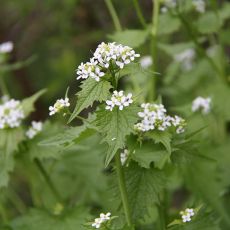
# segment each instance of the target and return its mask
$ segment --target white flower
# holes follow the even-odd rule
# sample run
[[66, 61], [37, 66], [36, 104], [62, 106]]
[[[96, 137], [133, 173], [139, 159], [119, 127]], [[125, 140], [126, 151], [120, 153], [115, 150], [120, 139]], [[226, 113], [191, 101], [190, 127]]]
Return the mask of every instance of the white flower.
[[177, 0], [164, 0], [164, 5], [168, 8], [175, 8], [177, 5]]
[[49, 112], [50, 110], [49, 115], [51, 116], [55, 114], [56, 113], [60, 112], [63, 108], [68, 107], [70, 106], [69, 99], [67, 96], [65, 99], [59, 99], [55, 102], [54, 106], [49, 106]]
[[33, 139], [35, 135], [36, 136], [39, 132], [41, 132], [43, 126], [42, 122], [40, 122], [32, 121], [31, 126], [26, 132], [26, 136], [30, 139]]
[[8, 95], [4, 95], [1, 97], [1, 101], [4, 103], [10, 100], [10, 97]]
[[187, 209], [184, 210], [186, 211], [181, 211], [180, 214], [182, 218], [182, 220], [185, 224], [185, 222], [190, 222], [191, 221], [191, 217], [195, 215], [194, 209], [187, 208]]
[[174, 56], [175, 61], [180, 62], [182, 64], [182, 68], [187, 71], [192, 69], [194, 60], [196, 55], [195, 50], [191, 48], [187, 49], [179, 53]]
[[140, 59], [140, 63], [142, 68], [146, 69], [150, 67], [153, 63], [152, 57], [148, 55], [149, 56], [144, 56], [141, 58]]
[[9, 41], [10, 42], [7, 42], [0, 44], [0, 53], [8, 53], [12, 51], [13, 49], [13, 43]]
[[97, 218], [95, 219], [93, 224], [90, 226], [97, 228], [97, 229], [101, 227], [101, 224], [109, 220], [110, 220], [111, 213], [108, 212], [107, 214], [101, 213], [99, 218]]
[[197, 97], [197, 98], [193, 100], [192, 105], [192, 111], [195, 112], [199, 110], [201, 110], [203, 114], [208, 114], [210, 112], [211, 108], [211, 99], [210, 97], [206, 98], [200, 97], [201, 96]]
[[155, 104], [145, 103], [140, 106], [143, 108], [143, 111], [139, 112], [138, 115], [141, 119], [142, 118], [141, 122], [137, 123], [134, 127], [136, 130], [145, 132], [147, 131], [154, 130], [165, 131], [168, 127], [172, 126], [172, 125], [176, 127], [176, 133], [180, 133], [184, 131], [185, 121], [185, 120], [177, 116], [173, 117], [170, 116], [165, 113], [167, 112], [165, 108], [162, 104]]
[[123, 152], [121, 152], [120, 156], [121, 164], [124, 165], [128, 157], [129, 151], [126, 149], [125, 148]]
[[193, 5], [198, 12], [200, 13], [204, 13], [205, 11], [205, 5], [206, 7], [205, 2], [204, 0], [194, 0], [192, 1]]
[[119, 110], [123, 110], [123, 108], [128, 106], [133, 102], [132, 98], [132, 94], [130, 93], [126, 96], [124, 95], [124, 91], [114, 91], [112, 96], [111, 99], [112, 100], [108, 100], [106, 101], [107, 107], [106, 105], [105, 109], [108, 110], [112, 111], [115, 106], [119, 107]]
[[81, 65], [79, 65], [77, 71], [76, 71], [78, 76], [77, 79], [77, 80], [82, 78], [83, 79], [88, 79], [86, 78], [90, 77], [96, 80], [97, 81], [99, 81], [101, 77], [102, 77], [106, 74], [102, 71], [101, 72], [101, 68], [98, 64], [98, 60], [97, 62], [96, 60], [92, 58], [91, 57], [90, 62], [85, 63], [81, 63]]
[[12, 128], [20, 126], [21, 122], [25, 117], [22, 106], [20, 101], [12, 99], [9, 100], [4, 102], [0, 106], [0, 129], [8, 128]]

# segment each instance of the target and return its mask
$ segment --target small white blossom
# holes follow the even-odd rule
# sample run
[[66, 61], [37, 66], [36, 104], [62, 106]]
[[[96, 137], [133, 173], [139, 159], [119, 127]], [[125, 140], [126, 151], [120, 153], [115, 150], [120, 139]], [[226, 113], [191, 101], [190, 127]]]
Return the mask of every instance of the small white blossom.
[[210, 112], [211, 108], [211, 99], [210, 97], [206, 98], [200, 97], [201, 96], [197, 97], [197, 98], [193, 100], [192, 105], [192, 111], [195, 112], [199, 110], [202, 110], [200, 111], [204, 114], [208, 114]]
[[0, 53], [8, 53], [12, 51], [13, 49], [13, 43], [9, 41], [10, 42], [7, 42], [0, 44]]
[[133, 104], [132, 95], [130, 92], [127, 96], [124, 95], [124, 91], [114, 91], [112, 96], [111, 99], [112, 100], [108, 100], [106, 101], [107, 107], [106, 105], [105, 109], [108, 110], [112, 111], [115, 106], [119, 107], [119, 110], [123, 110], [123, 108], [129, 106], [132, 102]]
[[187, 208], [187, 209], [184, 210], [186, 211], [181, 211], [180, 214], [182, 218], [182, 220], [185, 224], [185, 222], [190, 222], [191, 221], [191, 217], [195, 215], [194, 209]]
[[90, 226], [97, 228], [95, 229], [99, 229], [101, 226], [101, 224], [107, 222], [109, 220], [110, 220], [111, 213], [108, 212], [107, 214], [101, 213], [99, 218], [97, 218], [95, 219], [93, 224]]
[[41, 133], [43, 125], [42, 122], [40, 122], [32, 121], [31, 126], [26, 132], [26, 136], [30, 139], [33, 139], [35, 135], [36, 136], [40, 131]]
[[144, 132], [148, 131], [153, 130], [165, 131], [167, 128], [172, 126], [176, 127], [176, 133], [180, 133], [184, 132], [185, 120], [177, 116], [173, 117], [170, 116], [165, 113], [167, 112], [165, 108], [162, 104], [155, 104], [145, 103], [140, 106], [143, 108], [143, 111], [139, 112], [138, 115], [141, 119], [142, 118], [141, 122], [137, 123], [134, 127], [136, 130]]
[[49, 112], [50, 110], [49, 115], [51, 116], [61, 111], [63, 108], [68, 107], [70, 106], [69, 99], [67, 96], [65, 99], [59, 99], [55, 102], [54, 106], [49, 106]]
[[177, 5], [177, 0], [164, 0], [164, 3], [166, 7], [171, 8], [175, 8]]
[[121, 164], [124, 165], [128, 157], [129, 151], [126, 149], [124, 149], [123, 152], [121, 152], [120, 156]]
[[150, 67], [153, 63], [152, 57], [148, 55], [149, 56], [144, 56], [140, 58], [140, 64], [142, 68], [146, 69]]
[[175, 61], [176, 61], [182, 64], [182, 68], [186, 71], [188, 71], [192, 69], [194, 61], [196, 54], [194, 49], [190, 48], [188, 49], [187, 49], [179, 53], [174, 56]]
[[205, 5], [206, 7], [205, 2], [204, 0], [194, 0], [192, 1], [194, 8], [195, 6], [196, 11], [200, 13], [204, 13], [205, 11]]
[[21, 122], [25, 117], [23, 109], [20, 101], [12, 99], [9, 100], [0, 105], [0, 129], [9, 128], [14, 128], [20, 126]]
[[10, 97], [8, 95], [4, 95], [1, 97], [1, 101], [4, 103], [10, 100]]

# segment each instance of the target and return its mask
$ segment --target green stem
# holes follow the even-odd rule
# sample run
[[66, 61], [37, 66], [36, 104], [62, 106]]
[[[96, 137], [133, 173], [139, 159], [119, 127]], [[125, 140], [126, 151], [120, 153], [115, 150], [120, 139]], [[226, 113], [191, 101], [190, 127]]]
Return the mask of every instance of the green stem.
[[122, 31], [122, 28], [118, 17], [114, 7], [111, 0], [104, 0], [106, 5], [107, 5], [107, 7], [111, 16], [116, 30], [118, 31]]
[[140, 6], [138, 2], [138, 0], [133, 0], [133, 3], [138, 17], [140, 21], [140, 22], [145, 29], [147, 26], [147, 24], [141, 10]]
[[129, 206], [128, 199], [127, 191], [125, 183], [125, 177], [123, 169], [121, 165], [120, 156], [120, 155], [118, 152], [115, 156], [116, 169], [118, 178], [119, 187], [121, 195], [121, 197], [125, 214], [125, 216], [128, 227], [132, 227], [131, 215]]
[[5, 82], [2, 75], [1, 77], [0, 75], [0, 88], [3, 95], [9, 95]]
[[0, 202], [0, 213], [2, 220], [3, 223], [6, 224], [8, 223], [8, 216], [6, 212], [6, 210]]
[[34, 161], [38, 169], [44, 178], [48, 186], [52, 192], [55, 197], [56, 197], [57, 201], [59, 201], [59, 203], [62, 199], [60, 195], [54, 185], [46, 170], [43, 166], [40, 160], [39, 159], [35, 159]]
[[[158, 28], [159, 12], [160, 4], [159, 0], [152, 0], [153, 2], [153, 10], [152, 23], [151, 36], [152, 34], [151, 45], [151, 53], [153, 61], [153, 72], [156, 72], [157, 68], [157, 36]], [[156, 80], [155, 76], [152, 76], [151, 81], [149, 85], [149, 92], [148, 99], [149, 101], [153, 101], [155, 99], [156, 93]]]

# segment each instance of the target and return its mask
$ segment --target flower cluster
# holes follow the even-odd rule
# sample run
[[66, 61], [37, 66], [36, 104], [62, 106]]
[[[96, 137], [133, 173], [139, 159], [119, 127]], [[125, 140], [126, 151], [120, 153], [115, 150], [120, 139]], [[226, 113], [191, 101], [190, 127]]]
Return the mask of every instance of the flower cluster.
[[178, 116], [172, 117], [166, 114], [167, 111], [166, 111], [165, 107], [161, 104], [156, 104], [144, 103], [140, 106], [143, 108], [143, 111], [138, 113], [138, 116], [143, 119], [142, 120], [141, 122], [137, 123], [134, 127], [136, 130], [144, 132], [148, 131], [153, 130], [165, 131], [168, 127], [173, 126], [176, 128], [176, 133], [180, 133], [184, 132], [184, 128], [186, 124], [184, 119]]
[[177, 5], [177, 0], [164, 0], [164, 5], [161, 9], [162, 14], [163, 13], [165, 13], [169, 10], [167, 9], [172, 9], [176, 7]]
[[49, 112], [50, 110], [49, 115], [51, 116], [55, 114], [56, 113], [60, 112], [63, 108], [68, 107], [70, 106], [69, 99], [67, 96], [65, 99], [59, 99], [55, 102], [54, 106], [49, 106]]
[[109, 220], [110, 220], [111, 213], [107, 212], [109, 213], [105, 214], [101, 213], [99, 218], [97, 218], [95, 219], [93, 225], [92, 223], [92, 227], [98, 228], [97, 229], [101, 227], [101, 224], [107, 222]]
[[0, 129], [9, 128], [14, 128], [20, 126], [21, 122], [25, 117], [23, 109], [20, 101], [12, 99], [11, 99], [4, 102], [0, 106]]
[[180, 214], [182, 218], [182, 221], [185, 222], [190, 222], [191, 221], [191, 217], [195, 215], [194, 209], [187, 208], [187, 209], [184, 210], [186, 211], [181, 211]]
[[30, 139], [33, 139], [38, 133], [42, 131], [43, 124], [41, 123], [43, 122], [40, 122], [32, 121], [31, 126], [26, 132], [26, 136]]
[[119, 108], [119, 110], [123, 110], [123, 108], [128, 106], [133, 102], [132, 98], [132, 94], [130, 93], [126, 96], [124, 95], [124, 91], [114, 91], [112, 96], [111, 99], [112, 100], [108, 100], [106, 101], [107, 107], [106, 105], [105, 109], [108, 110], [112, 111], [115, 106], [118, 106]]
[[130, 152], [126, 149], [124, 149], [123, 152], [120, 153], [120, 156], [121, 164], [124, 165], [128, 157], [129, 153]]
[[201, 96], [197, 97], [197, 98], [193, 100], [192, 105], [192, 111], [195, 112], [199, 110], [201, 110], [203, 114], [208, 114], [210, 112], [211, 108], [211, 99], [210, 97], [206, 98], [200, 97]]
[[194, 0], [192, 1], [194, 8], [195, 6], [196, 11], [200, 13], [204, 13], [205, 11], [205, 5], [206, 7], [205, 2], [204, 0]]
[[191, 70], [193, 66], [193, 64], [196, 54], [194, 49], [190, 48], [188, 49], [187, 49], [179, 53], [174, 56], [175, 61], [176, 61], [182, 64], [182, 68], [187, 71]]
[[135, 52], [132, 48], [128, 46], [124, 46], [120, 44], [116, 44], [115, 42], [111, 43], [107, 43], [101, 42], [103, 43], [99, 44], [97, 48], [89, 62], [83, 63], [80, 64], [77, 69], [76, 72], [78, 76], [77, 79], [86, 79], [90, 77], [97, 81], [101, 80], [99, 79], [104, 76], [106, 71], [111, 65], [115, 68], [119, 68], [121, 69], [126, 65], [133, 61], [134, 61], [135, 58], [140, 56], [141, 55], [135, 53]]
[[13, 49], [13, 43], [11, 42], [6, 42], [1, 44], [0, 45], [0, 53], [2, 53], [2, 54], [11, 52]]

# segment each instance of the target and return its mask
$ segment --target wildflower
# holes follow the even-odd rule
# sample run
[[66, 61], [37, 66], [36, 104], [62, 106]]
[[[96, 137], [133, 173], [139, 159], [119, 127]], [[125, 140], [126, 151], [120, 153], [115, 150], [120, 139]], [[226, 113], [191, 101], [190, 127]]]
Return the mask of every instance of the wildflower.
[[208, 114], [210, 112], [211, 108], [211, 99], [210, 97], [206, 98], [200, 97], [201, 96], [197, 97], [197, 98], [193, 100], [192, 105], [192, 111], [195, 112], [199, 110], [202, 110], [200, 111], [204, 114]]
[[10, 42], [7, 42], [0, 44], [0, 53], [8, 53], [12, 51], [13, 49], [13, 43], [9, 41]]
[[172, 117], [166, 114], [167, 111], [166, 111], [165, 107], [161, 104], [156, 104], [144, 103], [140, 106], [144, 109], [140, 113], [139, 111], [138, 116], [143, 119], [139, 123], [135, 124], [134, 128], [138, 131], [147, 132], [145, 131], [155, 130], [164, 131], [169, 127], [173, 125], [176, 129], [176, 133], [180, 133], [184, 132], [185, 120], [181, 118], [178, 116]]
[[205, 1], [203, 0], [194, 0], [192, 1], [194, 8], [195, 6], [196, 11], [200, 13], [204, 13], [205, 11]]
[[141, 67], [145, 69], [149, 68], [153, 63], [152, 57], [150, 56], [143, 56], [140, 60]]
[[132, 98], [132, 94], [130, 93], [126, 96], [124, 95], [124, 91], [114, 91], [112, 96], [111, 99], [112, 100], [107, 100], [106, 103], [107, 105], [105, 109], [108, 110], [112, 111], [115, 106], [118, 106], [119, 108], [119, 110], [123, 110], [123, 108], [128, 106], [133, 102]]
[[41, 132], [43, 124], [41, 123], [43, 122], [39, 122], [33, 121], [32, 120], [31, 127], [27, 130], [26, 135], [29, 139], [33, 139], [35, 135], [36, 136], [39, 132]]
[[128, 157], [129, 151], [126, 149], [125, 148], [123, 152], [121, 152], [120, 156], [121, 164], [124, 165]]
[[98, 64], [98, 61], [93, 60], [95, 59], [90, 59], [90, 62], [85, 63], [81, 63], [77, 70], [77, 76], [78, 74], [77, 80], [82, 78], [83, 79], [88, 79], [86, 78], [91, 77], [97, 81], [99, 81], [101, 77], [105, 75], [105, 74], [97, 64]]
[[128, 46], [124, 46], [120, 44], [116, 44], [115, 42], [111, 43], [107, 43], [101, 42], [103, 43], [99, 44], [92, 57], [89, 62], [83, 63], [80, 64], [77, 69], [76, 72], [78, 76], [77, 79], [86, 79], [90, 77], [97, 81], [101, 80], [99, 79], [104, 76], [107, 69], [108, 69], [112, 64], [113, 68], [117, 68], [122, 69], [126, 65], [132, 62], [135, 58], [140, 56], [141, 55], [135, 53], [135, 52], [132, 48]]
[[12, 99], [9, 100], [4, 102], [0, 106], [0, 129], [8, 128], [12, 128], [20, 126], [21, 122], [25, 117], [22, 106], [20, 101]]
[[69, 99], [67, 96], [65, 99], [59, 99], [55, 102], [54, 106], [49, 106], [49, 112], [50, 110], [49, 115], [51, 116], [55, 114], [56, 113], [60, 112], [63, 108], [68, 107], [70, 106]]
[[176, 61], [182, 64], [182, 68], [187, 71], [192, 69], [193, 64], [196, 54], [195, 55], [195, 50], [191, 48], [187, 49], [183, 51], [182, 52], [175, 55], [174, 58]]
[[180, 212], [182, 219], [183, 222], [190, 222], [191, 221], [191, 217], [195, 215], [194, 209], [187, 208], [187, 209], [184, 210], [186, 211], [182, 211]]
[[95, 219], [93, 225], [92, 223], [92, 227], [98, 228], [97, 229], [101, 227], [101, 224], [107, 222], [109, 220], [110, 220], [111, 213], [109, 211], [107, 214], [101, 213], [99, 218], [97, 218]]

